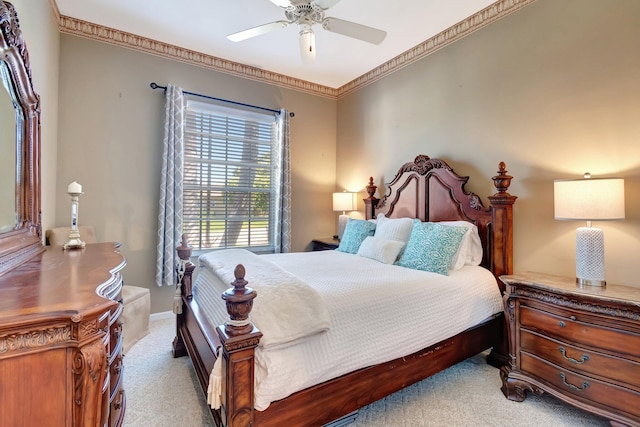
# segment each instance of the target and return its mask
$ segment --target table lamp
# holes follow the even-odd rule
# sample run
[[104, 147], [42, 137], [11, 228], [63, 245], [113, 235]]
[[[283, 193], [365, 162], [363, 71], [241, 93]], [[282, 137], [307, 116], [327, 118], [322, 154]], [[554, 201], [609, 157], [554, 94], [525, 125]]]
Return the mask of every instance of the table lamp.
[[556, 220], [582, 220], [587, 222], [586, 227], [579, 227], [576, 231], [576, 283], [581, 286], [593, 286], [606, 287], [604, 269], [604, 237], [602, 229], [590, 226], [592, 221], [601, 221], [620, 220], [625, 218], [624, 187], [624, 180], [620, 178], [591, 178], [590, 173], [585, 173], [584, 179], [554, 180], [554, 212]]
[[352, 211], [356, 209], [355, 198], [355, 193], [348, 192], [344, 191], [345, 192], [339, 192], [333, 193], [333, 210], [342, 212], [338, 218], [338, 239], [341, 239], [342, 237], [348, 221], [348, 215], [346, 215], [346, 211]]

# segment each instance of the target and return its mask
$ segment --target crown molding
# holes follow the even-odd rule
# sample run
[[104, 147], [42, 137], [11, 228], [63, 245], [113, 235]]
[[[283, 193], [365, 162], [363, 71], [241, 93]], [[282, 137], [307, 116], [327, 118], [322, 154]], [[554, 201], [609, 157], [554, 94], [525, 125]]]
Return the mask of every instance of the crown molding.
[[134, 34], [103, 26], [63, 15], [59, 19], [59, 29], [61, 33], [74, 35], [111, 44], [186, 63], [211, 69], [224, 73], [316, 95], [336, 99], [338, 94], [336, 89], [257, 68], [161, 42]]
[[214, 70], [220, 72], [314, 95], [334, 99], [338, 99], [409, 65], [491, 23], [537, 0], [500, 0], [482, 10], [390, 60], [337, 89], [238, 63], [158, 41], [137, 35], [66, 16], [60, 14], [55, 0], [50, 0], [54, 14], [58, 21], [59, 32], [99, 41]]

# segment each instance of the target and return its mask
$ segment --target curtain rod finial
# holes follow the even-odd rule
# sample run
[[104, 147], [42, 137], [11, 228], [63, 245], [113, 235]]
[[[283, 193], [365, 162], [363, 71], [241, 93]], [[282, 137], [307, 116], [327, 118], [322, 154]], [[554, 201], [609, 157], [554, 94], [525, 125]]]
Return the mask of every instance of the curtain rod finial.
[[162, 86], [159, 85], [154, 82], [150, 83], [150, 85], [151, 89], [161, 89], [166, 90], [166, 87]]

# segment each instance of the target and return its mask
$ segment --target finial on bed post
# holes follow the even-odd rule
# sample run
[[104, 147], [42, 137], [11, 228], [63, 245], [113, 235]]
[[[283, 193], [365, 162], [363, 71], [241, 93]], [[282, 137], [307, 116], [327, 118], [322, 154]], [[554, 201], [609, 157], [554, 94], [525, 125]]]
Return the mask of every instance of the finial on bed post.
[[225, 331], [230, 336], [235, 336], [250, 333], [253, 329], [253, 324], [248, 320], [253, 304], [253, 299], [257, 296], [257, 292], [251, 288], [245, 286], [249, 283], [244, 279], [245, 273], [245, 268], [242, 264], [238, 264], [234, 270], [235, 281], [230, 284], [234, 287], [229, 289], [222, 294], [222, 299], [226, 301], [226, 307], [230, 318], [225, 325]]
[[375, 218], [375, 209], [379, 200], [375, 195], [377, 187], [374, 183], [374, 178], [370, 176], [368, 185], [366, 186], [366, 190], [369, 196], [367, 198], [363, 199], [365, 204], [365, 215], [366, 219], [370, 219]]
[[500, 162], [499, 165], [498, 175], [493, 177], [494, 185], [498, 191], [498, 193], [504, 193], [508, 194], [507, 191], [511, 183], [513, 177], [507, 174], [506, 165], [504, 162]]

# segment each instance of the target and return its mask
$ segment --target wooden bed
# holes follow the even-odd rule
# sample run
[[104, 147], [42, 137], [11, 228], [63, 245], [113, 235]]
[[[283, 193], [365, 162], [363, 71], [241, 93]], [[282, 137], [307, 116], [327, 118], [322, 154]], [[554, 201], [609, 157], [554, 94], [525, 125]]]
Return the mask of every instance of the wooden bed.
[[[173, 343], [174, 357], [190, 355], [200, 383], [206, 395], [210, 373], [216, 360], [215, 349], [222, 345], [222, 406], [220, 410], [211, 410], [217, 426], [237, 427], [252, 426], [321, 426], [345, 416], [360, 408], [490, 348], [488, 363], [498, 367], [506, 363], [507, 351], [504, 317], [502, 313], [483, 323], [413, 354], [385, 363], [358, 370], [295, 393], [287, 398], [274, 402], [264, 411], [256, 411], [253, 406], [254, 352], [263, 334], [252, 324], [238, 327], [210, 325], [191, 294], [193, 264], [188, 260], [192, 252], [184, 240], [177, 252], [183, 261], [180, 268], [182, 299], [182, 313], [177, 315], [177, 335]], [[367, 220], [382, 212], [389, 217], [411, 217], [426, 221], [465, 220], [477, 225], [484, 250], [482, 265], [494, 273], [501, 291], [505, 288], [498, 276], [512, 273], [512, 210], [516, 197], [507, 192], [512, 177], [507, 174], [504, 163], [499, 164], [498, 175], [492, 178], [498, 192], [488, 197], [491, 206], [485, 208], [478, 196], [463, 189], [469, 178], [457, 175], [446, 162], [420, 154], [414, 161], [404, 164], [387, 187], [386, 195], [380, 199], [376, 198], [374, 180], [370, 178], [365, 201]], [[222, 296], [232, 319], [247, 320], [255, 294], [244, 282], [244, 266], [236, 268], [236, 283]]]

